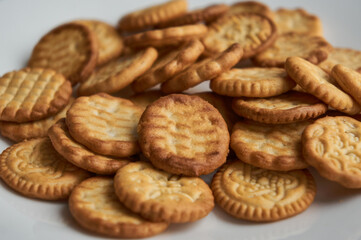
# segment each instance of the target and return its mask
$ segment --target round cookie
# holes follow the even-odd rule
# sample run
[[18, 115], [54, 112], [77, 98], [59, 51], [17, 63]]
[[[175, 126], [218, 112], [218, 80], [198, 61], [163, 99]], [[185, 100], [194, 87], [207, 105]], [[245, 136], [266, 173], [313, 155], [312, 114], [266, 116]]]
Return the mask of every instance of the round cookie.
[[127, 157], [132, 155], [138, 153], [139, 149], [137, 141], [138, 139], [136, 130], [139, 119], [142, 113], [142, 109], [128, 100], [111, 96], [105, 93], [100, 93], [87, 97], [81, 97], [76, 99], [71, 107], [67, 112], [66, 123], [71, 136], [78, 142], [84, 145], [93, 151], [100, 154], [121, 157]]
[[316, 193], [316, 186], [315, 181], [311, 174], [306, 170], [298, 170], [287, 172], [279, 172], [258, 168], [239, 161], [233, 161], [221, 167], [213, 178], [211, 186], [217, 204], [228, 213], [234, 217], [251, 221], [262, 222], [278, 221], [298, 214], [306, 210], [313, 201]]
[[114, 180], [114, 185], [116, 194], [121, 202], [129, 209], [134, 212], [139, 214], [143, 217], [152, 221], [162, 221], [176, 223], [192, 222], [200, 219], [208, 215], [214, 207], [214, 200], [211, 189], [201, 178], [195, 177], [189, 177], [174, 175], [164, 171], [158, 170], [148, 163], [139, 161], [139, 162], [130, 163], [117, 171]]
[[345, 48], [333, 48], [333, 50], [328, 54], [328, 58], [324, 61], [319, 64], [319, 67], [326, 71], [326, 72], [331, 73], [332, 68], [337, 64], [341, 64], [354, 70], [361, 73], [361, 51]]
[[86, 178], [90, 177], [89, 173], [69, 163], [56, 152], [52, 145], [50, 140], [46, 137], [20, 142], [6, 149], [0, 156], [0, 176], [6, 184], [16, 191], [27, 197], [49, 200], [54, 200], [67, 199], [74, 187]]
[[273, 20], [274, 18], [274, 14], [270, 8], [266, 5], [260, 2], [254, 1], [239, 1], [241, 2], [237, 2], [232, 5], [231, 5], [229, 10], [226, 14], [227, 16], [230, 15], [234, 15], [240, 13], [255, 13], [260, 15], [264, 15], [268, 17]]
[[139, 143], [143, 153], [152, 163], [156, 167], [175, 174], [181, 174], [189, 176], [197, 176], [210, 173], [220, 166], [226, 161], [229, 145], [229, 135], [226, 123], [219, 112], [210, 104], [199, 97], [180, 94], [173, 94], [161, 98], [149, 105], [141, 117], [138, 127]]
[[43, 119], [57, 113], [67, 105], [71, 96], [72, 90], [70, 82], [62, 75], [50, 69], [34, 68], [27, 68], [7, 73], [0, 78], [0, 120], [4, 121], [19, 122], [28, 122]]
[[167, 228], [169, 224], [164, 222], [151, 222], [144, 219], [129, 210], [120, 203], [115, 193], [113, 179], [108, 177], [93, 177], [81, 182], [73, 191], [69, 199], [69, 208], [72, 215], [80, 225], [89, 230], [109, 237], [126, 238], [141, 238], [153, 236], [162, 232]]

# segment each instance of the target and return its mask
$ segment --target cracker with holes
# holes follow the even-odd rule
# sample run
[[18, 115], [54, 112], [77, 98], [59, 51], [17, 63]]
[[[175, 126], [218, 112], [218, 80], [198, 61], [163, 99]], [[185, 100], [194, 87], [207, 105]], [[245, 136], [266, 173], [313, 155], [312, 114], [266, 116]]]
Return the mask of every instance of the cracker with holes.
[[249, 165], [240, 161], [233, 161], [221, 167], [213, 178], [211, 187], [214, 194], [216, 203], [229, 214], [237, 218], [251, 221], [262, 222], [267, 222], [276, 221], [294, 216], [306, 210], [312, 203], [316, 194], [316, 185], [314, 179], [308, 170], [297, 170], [286, 172], [280, 172], [263, 169]]
[[50, 68], [64, 75], [74, 85], [78, 82], [83, 80], [90, 75], [96, 65], [98, 56], [98, 48], [97, 41], [93, 32], [87, 27], [78, 23], [67, 23], [52, 30], [40, 39], [40, 40], [34, 48], [28, 64], [29, 67], [44, 68]]
[[67, 199], [74, 187], [86, 178], [90, 177], [89, 173], [79, 168], [68, 162], [58, 154], [52, 146], [51, 141], [47, 138], [39, 138], [21, 142], [11, 146], [4, 151], [0, 156], [0, 176], [5, 183], [14, 190], [27, 197], [49, 200], [54, 200]]
[[116, 194], [121, 202], [129, 209], [147, 219], [157, 222], [164, 222], [177, 223], [192, 222], [200, 219], [208, 215], [214, 207], [214, 200], [211, 189], [201, 178], [195, 177], [187, 177], [172, 174], [155, 168], [149, 163], [138, 161], [140, 162], [130, 163], [124, 167], [118, 170], [114, 178], [114, 185]]
[[268, 17], [273, 20], [274, 18], [274, 14], [270, 8], [266, 5], [260, 2], [254, 1], [239, 1], [230, 6], [230, 8], [226, 15], [234, 15], [240, 13], [255, 13], [260, 15], [264, 15]]
[[360, 139], [361, 133], [361, 122], [352, 118], [344, 116], [339, 116], [335, 117], [327, 117], [319, 119], [307, 127], [302, 135], [303, 153], [307, 162], [312, 166], [324, 177], [328, 179], [339, 183], [347, 188], [361, 188], [361, 165], [359, 148], [361, 148], [361, 143]]
[[361, 73], [361, 51], [345, 48], [335, 48], [328, 54], [328, 58], [324, 61], [319, 64], [319, 68], [320, 67], [327, 72], [330, 73], [333, 67], [338, 64], [341, 64], [354, 70]]
[[38, 120], [48, 117], [57, 113], [67, 105], [71, 96], [72, 90], [70, 82], [61, 74], [49, 69], [35, 68], [27, 68], [7, 73], [0, 78], [0, 120], [4, 121], [19, 122], [26, 122]]
[[197, 176], [210, 173], [220, 166], [226, 161], [226, 157], [228, 153], [229, 139], [229, 135], [226, 123], [219, 112], [210, 104], [199, 97], [180, 94], [173, 94], [161, 98], [149, 105], [143, 114], [139, 122], [138, 130], [140, 146], [144, 155], [152, 162], [154, 166], [174, 174], [181, 174], [189, 176]]
[[66, 123], [71, 136], [78, 142], [84, 145], [91, 150], [99, 154], [120, 157], [127, 157], [132, 155], [138, 153], [139, 149], [137, 141], [138, 139], [136, 128], [140, 117], [142, 113], [142, 109], [128, 100], [111, 96], [105, 93], [100, 93], [87, 97], [81, 97], [76, 99], [71, 107], [67, 112]]

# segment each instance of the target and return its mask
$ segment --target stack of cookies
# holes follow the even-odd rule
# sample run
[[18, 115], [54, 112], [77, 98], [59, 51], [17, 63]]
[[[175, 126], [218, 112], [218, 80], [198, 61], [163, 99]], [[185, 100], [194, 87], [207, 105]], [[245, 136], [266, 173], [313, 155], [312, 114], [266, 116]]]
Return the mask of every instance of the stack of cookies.
[[[218, 4], [188, 12], [186, 0], [173, 0], [131, 13], [120, 18], [116, 27], [97, 20], [76, 20], [60, 25], [43, 36], [34, 47], [27, 68], [7, 73], [0, 78], [0, 131], [2, 135], [18, 143], [6, 149], [0, 156], [0, 176], [5, 183], [24, 196], [46, 200], [68, 199], [70, 212], [79, 224], [90, 231], [113, 237], [132, 238], [148, 237], [165, 231], [171, 223], [193, 222], [205, 217], [212, 211], [216, 202], [223, 210], [236, 218], [260, 222], [277, 221], [304, 212], [313, 202], [316, 192], [316, 181], [307, 169], [312, 165], [323, 177], [349, 188], [361, 188], [361, 116], [361, 52], [352, 49], [334, 48], [322, 37], [322, 25], [319, 18], [301, 9], [281, 9], [273, 11], [263, 4], [256, 2], [239, 2], [232, 5]], [[209, 81], [211, 91], [190, 94], [185, 91], [205, 81]], [[209, 186], [201, 177], [215, 173]]]

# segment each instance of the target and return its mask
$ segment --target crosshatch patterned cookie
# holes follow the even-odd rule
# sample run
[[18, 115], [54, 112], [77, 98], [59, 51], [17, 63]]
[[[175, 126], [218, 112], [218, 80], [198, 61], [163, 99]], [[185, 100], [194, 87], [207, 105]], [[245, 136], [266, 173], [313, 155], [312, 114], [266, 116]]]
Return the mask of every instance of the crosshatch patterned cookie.
[[114, 185], [116, 194], [121, 202], [132, 211], [139, 214], [146, 219], [157, 222], [162, 221], [176, 223], [192, 222], [200, 219], [208, 215], [214, 207], [214, 200], [211, 189], [201, 178], [195, 177], [189, 177], [174, 175], [167, 172], [156, 169], [151, 164], [144, 162], [130, 163], [117, 171], [114, 180]]
[[234, 97], [269, 97], [278, 95], [286, 92], [293, 88], [297, 84], [290, 78], [289, 78], [285, 70], [280, 68], [259, 68], [253, 67], [251, 68], [235, 68], [223, 73], [216, 78], [211, 80], [210, 84], [210, 88], [215, 92], [221, 95], [229, 96]]
[[305, 168], [308, 166], [303, 158], [302, 153], [301, 137], [302, 133], [307, 126], [313, 122], [309, 121], [305, 121], [294, 123], [278, 125], [273, 125], [263, 124], [247, 120], [244, 120], [239, 122], [234, 126], [231, 137], [231, 147], [234, 151], [239, 159], [251, 165], [267, 169], [279, 171], [286, 171]]
[[352, 69], [361, 73], [361, 51], [353, 50], [355, 49], [341, 48], [335, 48], [328, 54], [328, 58], [324, 61], [319, 64], [319, 68], [320, 67], [327, 72], [330, 73], [333, 67], [338, 64], [341, 64]]
[[352, 97], [345, 93], [341, 90], [337, 88], [336, 82], [327, 73], [317, 66], [301, 58], [297, 57], [291, 57], [286, 60], [285, 68], [287, 72], [293, 80], [297, 82], [304, 90], [313, 95], [332, 107], [340, 111], [353, 115], [361, 112], [361, 107]]
[[240, 13], [254, 13], [266, 16], [273, 20], [274, 18], [274, 14], [270, 8], [266, 5], [260, 2], [254, 1], [239, 1], [241, 2], [237, 2], [232, 5], [231, 4], [230, 10], [225, 14], [228, 15], [234, 15]]
[[272, 20], [263, 15], [259, 15], [254, 13], [241, 13], [239, 14], [222, 17], [210, 25], [207, 35], [202, 40], [206, 49], [206, 53], [210, 55], [222, 52], [234, 43], [238, 43], [242, 46], [244, 54], [243, 59], [248, 58], [268, 48], [276, 39], [276, 28]]
[[0, 120], [4, 121], [19, 122], [25, 122], [39, 120], [55, 114], [57, 113], [67, 105], [71, 96], [72, 90], [70, 82], [66, 80], [64, 76], [50, 69], [32, 68], [27, 68], [7, 73], [0, 78]]
[[306, 210], [313, 201], [316, 193], [316, 186], [315, 181], [311, 174], [306, 170], [298, 170], [287, 172], [280, 172], [272, 171], [251, 166], [238, 160], [224, 165], [220, 169], [213, 178], [211, 186], [217, 204], [228, 213], [237, 218], [253, 221], [262, 222], [267, 222], [281, 220], [298, 214]]
[[119, 159], [101, 155], [94, 153], [88, 149], [84, 146], [78, 143], [71, 137], [67, 127], [65, 123], [65, 119], [61, 119], [55, 124], [50, 128], [48, 133], [49, 137], [52, 142], [53, 146], [60, 155], [73, 164], [85, 170], [99, 174], [114, 174], [118, 169], [127, 164], [132, 159], [128, 158]]
[[128, 55], [122, 57], [122, 58], [114, 60], [102, 66], [98, 69], [87, 79], [79, 85], [78, 94], [81, 95], [89, 95], [94, 94], [100, 92], [113, 93], [118, 91], [124, 88], [133, 82], [136, 78], [140, 76], [148, 70], [156, 60], [158, 56], [157, 50], [153, 48], [147, 48], [147, 49]]
[[259, 122], [274, 124], [281, 124], [301, 121], [318, 117], [326, 112], [328, 108], [328, 106], [313, 96], [308, 94], [294, 91], [290, 91], [278, 96], [267, 98], [234, 98], [232, 104], [233, 110], [240, 116]]
[[54, 200], [67, 199], [74, 187], [86, 178], [90, 177], [89, 173], [69, 163], [58, 154], [52, 146], [51, 141], [46, 137], [21, 142], [6, 149], [0, 156], [0, 176], [6, 184], [16, 191], [27, 197], [37, 198], [47, 200]]
[[139, 149], [137, 141], [137, 125], [143, 110], [128, 100], [111, 96], [105, 93], [100, 93], [87, 97], [81, 97], [76, 99], [67, 113], [66, 122], [71, 136], [78, 142], [84, 145], [94, 152], [104, 155], [109, 155], [119, 157], [127, 157], [137, 153]]
[[228, 153], [229, 141], [229, 135], [226, 123], [219, 112], [210, 104], [199, 97], [180, 94], [173, 94], [161, 98], [147, 107], [138, 124], [139, 143], [143, 153], [153, 164], [156, 167], [175, 174], [181, 174], [191, 176], [197, 176], [210, 173], [225, 162]]
[[42, 37], [34, 48], [28, 64], [29, 67], [46, 68], [52, 69], [64, 75], [74, 85], [78, 82], [88, 77], [91, 73], [96, 65], [98, 56], [98, 49], [97, 42], [93, 33], [89, 28], [81, 24], [75, 23], [68, 23], [57, 27]]

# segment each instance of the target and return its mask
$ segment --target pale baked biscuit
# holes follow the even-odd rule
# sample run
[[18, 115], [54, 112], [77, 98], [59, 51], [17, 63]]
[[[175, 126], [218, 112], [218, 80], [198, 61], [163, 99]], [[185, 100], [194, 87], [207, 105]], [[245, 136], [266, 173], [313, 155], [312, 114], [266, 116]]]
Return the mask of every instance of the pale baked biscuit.
[[89, 76], [96, 65], [98, 56], [98, 48], [96, 39], [94, 33], [87, 27], [81, 24], [75, 23], [67, 23], [52, 30], [40, 39], [40, 40], [34, 48], [28, 64], [29, 67], [50, 68], [64, 75], [73, 85]]
[[94, 152], [104, 155], [108, 155], [120, 157], [127, 157], [137, 153], [139, 150], [137, 140], [138, 140], [136, 128], [141, 114], [142, 114], [142, 109], [138, 107], [128, 100], [111, 96], [105, 93], [100, 93], [87, 97], [81, 97], [76, 99], [67, 113], [66, 122], [71, 136], [78, 142], [84, 145]]
[[202, 24], [194, 24], [190, 25], [186, 25], [161, 29], [147, 31], [128, 36], [123, 39], [126, 45], [132, 48], [142, 48], [150, 46], [158, 48], [169, 46], [177, 46], [182, 44], [190, 40], [194, 39], [198, 39], [204, 36], [207, 32], [207, 27]]
[[361, 73], [361, 51], [353, 50], [355, 49], [341, 48], [335, 48], [328, 54], [328, 58], [326, 60], [319, 64], [319, 68], [320, 67], [327, 72], [330, 73], [333, 67], [338, 64], [341, 64], [352, 69]]
[[134, 92], [143, 92], [148, 89], [171, 78], [175, 75], [188, 67], [195, 62], [204, 50], [203, 44], [198, 40], [191, 40], [179, 49], [175, 49], [167, 51], [161, 55], [149, 70], [141, 76], [136, 79], [132, 84], [132, 88]]
[[285, 70], [281, 68], [261, 68], [254, 67], [250, 68], [243, 68], [241, 69], [235, 68], [223, 73], [216, 78], [211, 80], [210, 84], [210, 88], [215, 92], [221, 95], [229, 96], [234, 97], [269, 97], [278, 95], [286, 92], [293, 88], [296, 84], [287, 74]]
[[69, 163], [56, 152], [52, 145], [50, 140], [46, 137], [20, 142], [6, 149], [0, 156], [0, 176], [6, 184], [16, 191], [27, 197], [37, 198], [47, 200], [52, 200], [67, 199], [74, 187], [82, 181], [90, 176], [89, 173]]
[[168, 1], [164, 3], [153, 6], [140, 10], [130, 13], [124, 16], [119, 20], [118, 25], [118, 29], [121, 31], [128, 31], [128, 32], [141, 30], [163, 23], [167, 22], [172, 19], [182, 15], [186, 13], [187, 9], [187, 0], [174, 0], [172, 1]]
[[113, 179], [108, 177], [94, 177], [86, 180], [79, 184], [73, 191], [69, 199], [69, 208], [72, 215], [79, 224], [85, 228], [93, 232], [112, 237], [125, 238], [138, 238], [149, 237], [161, 233], [167, 228], [169, 224], [165, 222], [158, 222], [158, 223], [147, 221], [129, 210], [120, 203], [115, 193]]
[[140, 119], [138, 127], [139, 143], [143, 153], [153, 164], [156, 167], [175, 174], [181, 174], [191, 176], [197, 176], [210, 173], [224, 163], [228, 154], [229, 142], [229, 135], [226, 123], [219, 112], [210, 104], [199, 97], [180, 94], [173, 94], [161, 98], [148, 106]]
[[6, 137], [16, 142], [19, 142], [26, 139], [36, 138], [43, 137], [47, 137], [48, 129], [60, 119], [65, 117], [67, 111], [70, 107], [74, 100], [75, 99], [71, 98], [67, 106], [59, 112], [53, 116], [40, 120], [31, 122], [19, 123], [12, 122], [0, 121], [0, 131], [1, 135]]
[[50, 69], [34, 68], [24, 68], [24, 69], [7, 73], [0, 78], [0, 120], [4, 121], [21, 122], [25, 122], [43, 119], [58, 112], [66, 106], [71, 96], [72, 90], [70, 82], [62, 75]]
[[211, 186], [217, 204], [228, 213], [237, 218], [253, 221], [264, 222], [276, 221], [296, 215], [307, 209], [313, 201], [316, 193], [316, 186], [315, 181], [311, 174], [306, 170], [298, 170], [287, 172], [279, 172], [262, 169], [249, 165], [238, 160], [222, 166], [213, 178]]
[[133, 82], [136, 78], [140, 76], [148, 70], [156, 60], [158, 56], [157, 50], [153, 48], [148, 48], [129, 55], [124, 56], [119, 59], [114, 60], [105, 64], [95, 71], [89, 78], [82, 82], [78, 89], [78, 95], [89, 95], [94, 94], [100, 92], [113, 93], [118, 91], [124, 88]]
[[268, 48], [276, 39], [276, 28], [272, 20], [265, 16], [252, 13], [242, 13], [223, 17], [222, 17], [210, 25], [206, 36], [202, 40], [206, 50], [205, 50], [207, 54], [211, 55], [222, 52], [234, 43], [239, 43], [242, 47], [244, 52], [243, 59], [248, 58]]
[[318, 117], [326, 112], [328, 108], [328, 106], [315, 97], [309, 94], [293, 91], [288, 92], [278, 96], [267, 98], [234, 98], [232, 104], [233, 110], [240, 116], [260, 122], [271, 124], [281, 124], [301, 121]]
[[317, 66], [301, 58], [297, 57], [291, 57], [286, 60], [285, 68], [287, 72], [293, 80], [297, 82], [304, 90], [318, 98], [330, 106], [338, 110], [352, 115], [355, 114], [360, 113], [361, 109], [360, 105], [350, 96], [341, 90], [337, 88], [336, 82], [327, 73]]
[[267, 169], [279, 171], [287, 171], [297, 169], [302, 169], [308, 166], [303, 158], [302, 153], [301, 135], [305, 128], [312, 122], [310, 121], [305, 121], [294, 123], [278, 125], [273, 125], [263, 124], [247, 120], [244, 120], [239, 122], [234, 126], [231, 137], [231, 147], [235, 152], [239, 159], [251, 165]]
[[273, 20], [274, 18], [274, 14], [270, 8], [266, 5], [260, 2], [254, 1], [240, 1], [242, 2], [237, 2], [230, 6], [230, 8], [226, 15], [232, 15], [240, 13], [255, 13], [266, 16]]
[[239, 62], [242, 57], [243, 53], [242, 47], [236, 42], [223, 52], [215, 55], [212, 57], [203, 59], [181, 72], [161, 85], [161, 91], [165, 93], [172, 93], [181, 92], [187, 90], [187, 89], [197, 85], [202, 82], [216, 77], [220, 74], [228, 70]]
[[259, 66], [266, 67], [284, 67], [285, 62], [288, 57], [295, 56], [303, 58], [309, 61], [314, 64], [317, 64], [327, 59], [328, 53], [332, 51], [332, 47], [323, 37], [317, 36], [313, 36], [306, 34], [301, 34], [292, 32], [280, 35], [272, 46], [257, 55], [252, 59], [255, 64]]
[[81, 168], [94, 173], [106, 175], [107, 174], [113, 174], [121, 167], [129, 163], [129, 161], [132, 159], [128, 158], [119, 159], [100, 155], [93, 152], [88, 149], [84, 146], [78, 143], [71, 137], [67, 127], [65, 123], [65, 119], [61, 119], [49, 129], [48, 135], [56, 151], [61, 155], [67, 160], [73, 164]]
[[277, 29], [280, 34], [291, 32], [320, 36], [323, 36], [322, 24], [321, 20], [316, 16], [309, 13], [303, 9], [297, 8], [299, 9], [287, 9], [281, 8], [274, 12], [274, 16], [275, 15], [274, 19], [277, 26]]
[[214, 200], [211, 189], [201, 178], [195, 177], [188, 177], [176, 175], [154, 168], [150, 163], [140, 162], [130, 163], [117, 171], [114, 180], [115, 191], [120, 201], [129, 209], [147, 219], [158, 222], [161, 221], [176, 223], [192, 222], [204, 217], [214, 208]]
[[361, 168], [360, 153], [361, 143], [360, 139], [361, 133], [361, 122], [349, 117], [340, 116], [338, 117], [327, 117], [319, 119], [305, 129], [302, 137], [303, 149], [303, 153], [307, 162], [312, 166], [324, 177], [332, 181], [335, 181], [348, 188], [361, 188]]

